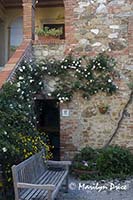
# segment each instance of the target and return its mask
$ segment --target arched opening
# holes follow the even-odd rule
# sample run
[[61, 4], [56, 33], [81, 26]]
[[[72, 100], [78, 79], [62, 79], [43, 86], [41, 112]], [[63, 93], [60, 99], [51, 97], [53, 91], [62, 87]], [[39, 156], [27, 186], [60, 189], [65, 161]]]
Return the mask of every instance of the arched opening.
[[36, 5], [36, 21], [35, 25], [36, 29], [45, 29], [43, 28], [47, 27], [50, 29], [54, 29], [52, 28], [58, 29], [62, 28], [62, 33], [60, 37], [60, 39], [64, 39], [65, 37], [65, 11], [64, 4], [63, 0], [39, 0], [37, 4]]
[[23, 39], [23, 17], [21, 16], [17, 18], [11, 23], [9, 33], [9, 56], [10, 58], [18, 46], [22, 43]]

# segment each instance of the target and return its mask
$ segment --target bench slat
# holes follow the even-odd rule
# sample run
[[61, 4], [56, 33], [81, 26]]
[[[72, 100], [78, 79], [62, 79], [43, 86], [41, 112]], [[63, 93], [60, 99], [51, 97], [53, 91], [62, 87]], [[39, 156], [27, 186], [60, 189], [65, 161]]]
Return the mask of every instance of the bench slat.
[[[40, 184], [51, 184], [57, 186], [58, 182], [62, 179], [62, 177], [66, 178], [64, 176], [66, 172], [64, 171], [56, 171], [58, 172], [54, 171], [50, 171], [51, 174], [48, 179], [44, 180], [41, 181]], [[27, 192], [26, 196], [24, 193], [23, 196], [22, 195], [20, 199], [25, 200], [31, 200], [32, 198], [34, 199], [38, 198], [36, 199], [39, 199], [43, 197], [44, 200], [46, 196], [47, 198], [47, 195], [48, 191], [44, 190], [45, 191], [38, 189], [39, 190], [35, 189], [34, 189], [31, 191], [31, 189], [27, 189], [30, 190], [30, 192]]]
[[[49, 183], [51, 183], [55, 185], [56, 187], [59, 180], [60, 180], [62, 176], [64, 176], [65, 171], [62, 171], [62, 174], [61, 171], [59, 175], [59, 172], [55, 172], [55, 177], [54, 175], [52, 179], [50, 179]], [[38, 192], [38, 196], [34, 196], [34, 197], [38, 197], [38, 199], [40, 199], [44, 198], [44, 193], [46, 197], [46, 192], [42, 191], [39, 193]]]
[[[48, 184], [54, 184], [53, 179], [54, 181], [56, 172], [52, 172], [52, 174], [50, 170], [50, 176], [45, 180], [43, 180], [42, 185], [43, 183]], [[47, 196], [47, 193], [49, 192], [45, 191], [37, 191], [34, 195], [33, 197], [35, 198], [39, 195]]]
[[[37, 200], [43, 200], [47, 199], [47, 193], [49, 192], [45, 191], [47, 192], [43, 191], [40, 191], [40, 193], [38, 193], [38, 196], [33, 196], [33, 199], [36, 199], [37, 197]], [[55, 177], [53, 181], [52, 179], [52, 184], [55, 184], [56, 188], [58, 183], [64, 175], [65, 173], [65, 171], [62, 175], [61, 173], [59, 177], [59, 173], [57, 171], [56, 173], [56, 179]], [[66, 177], [64, 177], [64, 178], [65, 178]]]
[[[45, 180], [49, 177], [47, 176], [50, 176], [50, 171], [46, 170], [48, 171], [44, 171], [46, 172], [35, 182], [38, 183], [42, 184], [42, 180], [46, 181]], [[30, 195], [28, 194], [34, 191], [31, 189], [28, 190], [24, 191], [22, 195], [21, 193], [20, 195], [22, 199], [26, 197], [26, 195]]]
[[[29, 200], [31, 197], [36, 196], [36, 194], [40, 193], [42, 190], [34, 190], [36, 189], [32, 190], [32, 192], [27, 196], [26, 196], [25, 200]], [[43, 183], [47, 184], [51, 182], [47, 181], [50, 179], [52, 174], [51, 173], [49, 170], [49, 176], [47, 176], [47, 178], [42, 179], [40, 183], [41, 184], [45, 184]], [[44, 175], [44, 177], [45, 177], [45, 176]], [[46, 191], [46, 190], [45, 189], [45, 191]]]

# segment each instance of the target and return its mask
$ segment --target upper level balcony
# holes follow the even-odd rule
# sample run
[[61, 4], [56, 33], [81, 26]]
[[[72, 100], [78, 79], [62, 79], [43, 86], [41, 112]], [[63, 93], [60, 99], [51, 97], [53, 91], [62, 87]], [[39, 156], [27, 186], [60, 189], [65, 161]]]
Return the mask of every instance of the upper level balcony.
[[[29, 1], [21, 0], [0, 0], [0, 56], [0, 70], [2, 70], [3, 71], [6, 65], [11, 62], [13, 66], [14, 62], [12, 63], [11, 59], [18, 48], [22, 45], [24, 41], [32, 41], [32, 45], [33, 43], [35, 48], [36, 44], [38, 46], [47, 44], [48, 45], [55, 44], [59, 46], [63, 46], [65, 42], [66, 35], [65, 16], [65, 8], [63, 0], [27, 0]], [[48, 40], [41, 41], [38, 36], [36, 32], [36, 30], [41, 29], [39, 30], [46, 28], [47, 26], [50, 30], [54, 28], [57, 29], [62, 29], [62, 33], [58, 39], [58, 40]]]

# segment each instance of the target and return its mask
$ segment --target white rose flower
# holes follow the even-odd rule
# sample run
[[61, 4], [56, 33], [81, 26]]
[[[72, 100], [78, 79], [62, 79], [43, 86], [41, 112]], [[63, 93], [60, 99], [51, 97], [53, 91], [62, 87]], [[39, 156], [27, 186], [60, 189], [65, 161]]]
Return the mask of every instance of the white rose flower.
[[25, 69], [25, 66], [22, 66], [23, 69]]
[[23, 80], [24, 78], [20, 76], [19, 79], [19, 80]]
[[3, 152], [7, 152], [7, 149], [8, 148], [4, 147], [2, 148]]
[[21, 91], [20, 88], [16, 91], [19, 92]]
[[35, 80], [31, 79], [30, 82], [31, 83]]
[[20, 83], [18, 81], [17, 86], [18, 87], [20, 87]]
[[21, 72], [23, 72], [23, 69], [21, 68], [18, 70]]

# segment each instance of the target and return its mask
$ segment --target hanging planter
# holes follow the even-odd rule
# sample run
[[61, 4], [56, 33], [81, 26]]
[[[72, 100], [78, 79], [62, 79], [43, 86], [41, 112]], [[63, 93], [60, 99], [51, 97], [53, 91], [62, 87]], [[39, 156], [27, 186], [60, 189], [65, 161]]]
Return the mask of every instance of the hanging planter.
[[107, 105], [100, 105], [98, 108], [100, 113], [103, 114], [105, 114], [108, 110], [109, 106]]
[[92, 174], [96, 175], [100, 172], [98, 170], [94, 170], [80, 169], [73, 169], [73, 171], [75, 174], [82, 175], [86, 174], [84, 175], [88, 174], [86, 175], [92, 175]]

